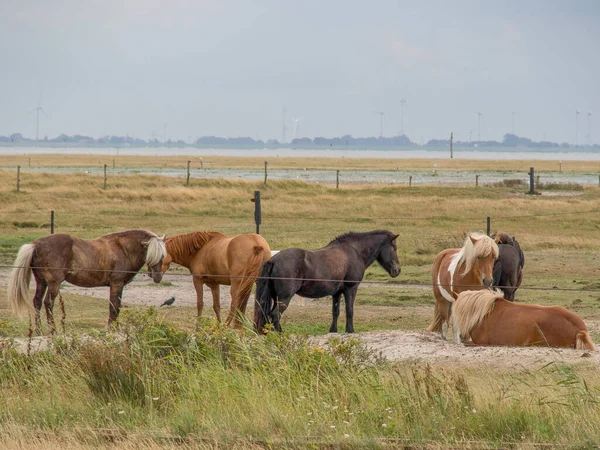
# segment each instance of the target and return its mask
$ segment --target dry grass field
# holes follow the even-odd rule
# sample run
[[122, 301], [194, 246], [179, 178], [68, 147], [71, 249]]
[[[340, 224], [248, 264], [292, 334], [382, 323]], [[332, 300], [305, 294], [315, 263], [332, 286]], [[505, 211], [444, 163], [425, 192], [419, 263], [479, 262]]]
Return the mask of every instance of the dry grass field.
[[[129, 338], [126, 344], [114, 343], [104, 329], [107, 313], [106, 295], [66, 294], [68, 336], [51, 354], [15, 355], [5, 344], [0, 375], [0, 425], [2, 445], [95, 446], [149, 447], [177, 445], [242, 448], [331, 446], [337, 448], [382, 447], [398, 445], [531, 448], [538, 443], [580, 448], [599, 441], [600, 378], [595, 363], [554, 363], [517, 371], [486, 368], [485, 364], [461, 366], [420, 360], [395, 364], [378, 360], [353, 341], [332, 343], [328, 350], [311, 346], [303, 335], [325, 335], [330, 319], [329, 301], [323, 300], [310, 309], [291, 306], [284, 317], [285, 335], [262, 338], [221, 329], [209, 319], [196, 322], [192, 305], [154, 311], [132, 305], [124, 315], [122, 328]], [[2, 167], [22, 164], [21, 192], [15, 192], [15, 171], [0, 171], [0, 263], [7, 272], [19, 247], [49, 233], [50, 210], [55, 210], [55, 230], [87, 238], [130, 228], [143, 228], [168, 235], [212, 228], [230, 234], [254, 232], [252, 192], [261, 190], [263, 223], [260, 230], [273, 249], [322, 247], [339, 233], [385, 228], [400, 234], [398, 245], [402, 272], [394, 282], [403, 286], [376, 283], [392, 281], [379, 267], [370, 268], [358, 295], [355, 317], [356, 330], [424, 330], [431, 317], [433, 298], [429, 285], [431, 260], [441, 249], [461, 245], [466, 232], [485, 230], [487, 216], [491, 217], [492, 231], [503, 230], [517, 237], [526, 255], [524, 282], [516, 297], [522, 301], [567, 306], [587, 321], [593, 339], [600, 343], [600, 188], [550, 191], [534, 196], [525, 195], [522, 187], [419, 187], [374, 185], [326, 186], [295, 181], [261, 183], [193, 178], [188, 188], [182, 178], [134, 175], [111, 178], [107, 191], [102, 189], [102, 178], [85, 174], [83, 168], [101, 163], [112, 164], [112, 157], [32, 155], [32, 165], [82, 167], [81, 174], [27, 173], [28, 156], [3, 156]], [[295, 167], [388, 169], [389, 160], [281, 159], [268, 164]], [[8, 338], [26, 337], [28, 327], [11, 316], [3, 288], [0, 292], [0, 334]], [[153, 158], [118, 157], [118, 165], [185, 165], [187, 157]], [[262, 167], [264, 158], [208, 158], [202, 162], [221, 167]], [[449, 170], [498, 170], [494, 161], [445, 161]], [[562, 171], [600, 171], [600, 163], [563, 162]], [[393, 160], [404, 169], [430, 167], [430, 160]], [[504, 170], [527, 170], [531, 161], [501, 162]], [[534, 162], [537, 169], [551, 171], [556, 162]], [[167, 293], [175, 279], [166, 275], [160, 289]], [[76, 337], [83, 332], [97, 340], [90, 344]]]

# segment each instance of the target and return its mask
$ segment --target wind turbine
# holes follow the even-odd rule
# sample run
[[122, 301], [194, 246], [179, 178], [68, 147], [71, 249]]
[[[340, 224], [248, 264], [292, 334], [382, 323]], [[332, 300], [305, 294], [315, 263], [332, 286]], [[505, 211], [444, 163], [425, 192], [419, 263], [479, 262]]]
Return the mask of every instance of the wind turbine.
[[590, 143], [590, 119], [592, 115], [592, 113], [590, 110], [587, 114], [588, 119], [588, 123], [587, 142], [588, 146]]
[[298, 122], [299, 124], [300, 118], [295, 118], [297, 119], [293, 119], [293, 136], [292, 141], [296, 139], [297, 138], [297, 134], [299, 127]]
[[384, 111], [374, 111], [375, 113], [380, 115], [380, 136], [382, 139], [383, 135], [383, 131], [384, 115], [385, 114]]
[[404, 105], [407, 103], [405, 99], [404, 98], [400, 100], [401, 118], [401, 126], [400, 135], [402, 136], [404, 135], [403, 122], [403, 113]]
[[39, 123], [40, 111], [44, 113], [45, 114], [47, 118], [48, 116], [44, 110], [41, 106], [42, 96], [41, 92], [37, 107], [28, 112], [31, 113], [35, 111], [36, 113], [36, 141], [40, 140], [39, 139]]
[[575, 113], [576, 117], [576, 133], [575, 146], [579, 145], [578, 144], [578, 119], [580, 112], [580, 111], [578, 108]]
[[484, 115], [480, 112], [477, 112], [478, 118], [478, 142], [481, 142], [480, 125], [481, 120], [481, 116]]

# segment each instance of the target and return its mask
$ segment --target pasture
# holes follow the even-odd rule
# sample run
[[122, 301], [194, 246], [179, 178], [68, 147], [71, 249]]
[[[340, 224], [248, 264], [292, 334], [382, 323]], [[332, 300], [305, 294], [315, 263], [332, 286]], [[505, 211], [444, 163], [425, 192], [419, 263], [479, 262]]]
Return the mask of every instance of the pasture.
[[[400, 330], [423, 331], [432, 319], [434, 301], [430, 274], [433, 257], [444, 248], [460, 246], [469, 231], [485, 230], [487, 216], [491, 217], [493, 231], [501, 230], [517, 237], [526, 255], [523, 283], [516, 296], [522, 302], [561, 305], [577, 313], [587, 324], [593, 341], [600, 342], [600, 187], [551, 191], [529, 197], [522, 186], [432, 187], [374, 185], [327, 186], [294, 181], [260, 183], [192, 178], [189, 188], [179, 178], [135, 175], [112, 178], [104, 191], [101, 178], [83, 173], [86, 166], [100, 161], [99, 156], [66, 158], [35, 155], [47, 165], [80, 165], [83, 171], [73, 174], [29, 173], [21, 156], [2, 165], [22, 162], [21, 192], [15, 192], [14, 171], [0, 171], [0, 281], [5, 279], [19, 247], [49, 233], [50, 209], [55, 211], [56, 231], [89, 238], [132, 228], [148, 229], [160, 235], [214, 229], [230, 235], [254, 232], [252, 194], [262, 191], [262, 234], [273, 249], [322, 247], [340, 233], [384, 228], [400, 235], [397, 242], [402, 272], [393, 282], [380, 267], [370, 267], [356, 297], [354, 322], [357, 335], [325, 344], [331, 317], [331, 300], [307, 301], [302, 305], [291, 303], [281, 322], [286, 333], [259, 338], [252, 333], [225, 330], [212, 320], [212, 311], [205, 307], [204, 318], [196, 321], [193, 289], [185, 270], [172, 267], [157, 286], [142, 274], [124, 293], [120, 335], [104, 330], [108, 306], [106, 289], [95, 288], [93, 295], [65, 290], [67, 336], [57, 338], [55, 350], [26, 356], [10, 350], [10, 339], [27, 337], [28, 325], [14, 318], [7, 306], [5, 289], [0, 290], [0, 334], [5, 337], [0, 378], [0, 427], [3, 445], [89, 446], [114, 444], [124, 447], [194, 446], [251, 448], [332, 446], [336, 448], [406, 446], [428, 447], [462, 446], [530, 448], [538, 443], [577, 448], [600, 440], [598, 357], [581, 358], [581, 352], [516, 353], [527, 361], [491, 365], [480, 349], [461, 349], [462, 358], [420, 356], [418, 348], [411, 358], [385, 362], [358, 343], [364, 332], [377, 333], [380, 340]], [[291, 158], [284, 164], [338, 168], [356, 163], [349, 160], [296, 161]], [[130, 158], [126, 164], [180, 164], [188, 158]], [[502, 162], [503, 167], [546, 167], [551, 171], [556, 162]], [[257, 158], [238, 158], [220, 163], [250, 167], [263, 162]], [[472, 168], [495, 171], [494, 161], [459, 162]], [[149, 309], [171, 296], [176, 288], [178, 300], [172, 308]], [[590, 163], [568, 162], [561, 170], [591, 171]], [[397, 161], [407, 169], [431, 162]], [[359, 161], [371, 168], [383, 167], [383, 161]], [[452, 343], [434, 342], [432, 348], [451, 349]], [[458, 159], [448, 163], [457, 171]]]

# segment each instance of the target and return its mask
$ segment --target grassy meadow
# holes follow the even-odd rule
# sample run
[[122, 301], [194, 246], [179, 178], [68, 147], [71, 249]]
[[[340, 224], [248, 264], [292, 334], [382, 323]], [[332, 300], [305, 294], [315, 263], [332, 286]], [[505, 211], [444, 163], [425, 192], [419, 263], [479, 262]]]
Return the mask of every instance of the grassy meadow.
[[[325, 299], [311, 308], [290, 308], [283, 317], [284, 334], [257, 338], [252, 333], [225, 330], [211, 320], [212, 310], [205, 306], [207, 318], [197, 321], [194, 308], [174, 307], [165, 311], [131, 306], [123, 312], [119, 335], [105, 331], [107, 299], [66, 294], [67, 336], [58, 336], [54, 350], [27, 356], [13, 351], [10, 339], [27, 337], [27, 325], [11, 316], [3, 288], [0, 292], [0, 336], [5, 336], [0, 374], [0, 447], [79, 447], [110, 446], [144, 448], [179, 446], [210, 448], [421, 447], [531, 448], [537, 443], [580, 449], [600, 441], [600, 376], [596, 367], [584, 363], [567, 366], [559, 362], [533, 370], [507, 371], [416, 362], [395, 364], [379, 360], [356, 341], [332, 343], [328, 349], [311, 347], [306, 336], [328, 332], [331, 304]], [[367, 282], [359, 290], [355, 312], [356, 331], [396, 329], [423, 330], [431, 320], [433, 297], [429, 286], [431, 260], [442, 249], [461, 245], [467, 231], [485, 231], [487, 216], [491, 217], [492, 231], [502, 230], [517, 237], [526, 255], [524, 282], [516, 297], [525, 302], [563, 305], [579, 314], [588, 324], [593, 340], [600, 342], [600, 187], [555, 186], [537, 196], [526, 196], [524, 186], [414, 187], [381, 184], [332, 186], [295, 181], [253, 182], [192, 178], [189, 188], [181, 178], [135, 175], [111, 177], [106, 191], [101, 177], [86, 175], [83, 168], [112, 161], [112, 157], [32, 155], [32, 165], [82, 167], [80, 174], [29, 173], [27, 156], [5, 156], [1, 166], [22, 165], [20, 192], [15, 191], [15, 170], [0, 171], [0, 263], [7, 272], [19, 247], [49, 233], [50, 211], [55, 210], [55, 230], [87, 238], [135, 227], [169, 235], [210, 228], [229, 234], [254, 232], [252, 192], [261, 190], [262, 218], [261, 232], [273, 249], [321, 247], [342, 232], [385, 228], [400, 234], [397, 246], [403, 273], [392, 282], [380, 267], [372, 267], [367, 274]], [[390, 160], [281, 159], [281, 167], [356, 168], [385, 169]], [[151, 158], [118, 157], [118, 163], [134, 167], [155, 164], [185, 165], [186, 157]], [[234, 167], [260, 167], [263, 158], [211, 158], [202, 163]], [[493, 161], [445, 161], [449, 170], [497, 170]], [[557, 170], [556, 162], [502, 161], [505, 170], [524, 170], [532, 165], [541, 170]], [[600, 171], [598, 163], [563, 162], [562, 171]], [[391, 163], [406, 168], [430, 167], [432, 161], [400, 160]], [[157, 288], [168, 290], [169, 274]]]

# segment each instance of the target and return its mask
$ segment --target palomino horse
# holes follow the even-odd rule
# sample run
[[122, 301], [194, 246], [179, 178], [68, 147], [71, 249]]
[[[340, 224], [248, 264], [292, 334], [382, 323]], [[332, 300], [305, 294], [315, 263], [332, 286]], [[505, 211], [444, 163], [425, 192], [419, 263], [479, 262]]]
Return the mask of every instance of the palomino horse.
[[109, 234], [93, 240], [85, 240], [66, 234], [56, 234], [43, 237], [32, 243], [23, 245], [18, 252], [8, 284], [8, 297], [14, 312], [21, 316], [28, 314], [28, 290], [32, 271], [37, 285], [34, 300], [36, 333], [41, 334], [40, 310], [43, 301], [46, 310], [48, 325], [53, 333], [55, 328], [52, 310], [62, 282], [66, 281], [77, 286], [86, 287], [110, 286], [110, 296], [109, 325], [117, 319], [121, 306], [123, 287], [128, 284], [145, 264], [149, 267], [150, 275], [157, 284], [162, 278], [161, 265], [166, 253], [164, 238], [159, 238], [153, 233], [143, 230], [130, 230]]
[[262, 332], [265, 324], [271, 321], [276, 331], [281, 331], [280, 317], [287, 308], [294, 294], [309, 298], [319, 298], [332, 295], [333, 299], [331, 332], [337, 332], [337, 322], [340, 310], [340, 298], [343, 293], [346, 307], [346, 332], [353, 333], [353, 311], [355, 295], [366, 270], [375, 260], [394, 278], [400, 274], [400, 264], [398, 260], [396, 244], [397, 235], [385, 230], [377, 230], [364, 233], [352, 232], [341, 235], [322, 248], [310, 251], [297, 248], [292, 248], [281, 251], [263, 266], [257, 286], [255, 312], [255, 327], [258, 332]]
[[501, 289], [506, 300], [514, 301], [516, 291], [521, 284], [522, 280], [525, 258], [519, 244], [513, 235], [512, 239], [507, 233], [498, 233], [492, 236], [499, 247], [499, 255], [494, 264], [493, 275], [493, 288], [497, 287]]
[[470, 338], [474, 344], [485, 345], [532, 346], [565, 347], [594, 350], [594, 345], [591, 340], [584, 322], [575, 314], [560, 306], [544, 306], [533, 304], [519, 304], [510, 302], [504, 299], [501, 293], [493, 291], [465, 291], [455, 296], [452, 318], [454, 338], [458, 344]]
[[434, 260], [432, 271], [433, 290], [436, 302], [434, 309], [434, 318], [427, 331], [440, 332], [445, 339], [451, 314], [451, 309], [454, 299], [450, 292], [459, 293], [463, 291], [489, 288], [492, 284], [494, 262], [498, 256], [499, 251], [498, 246], [493, 239], [482, 233], [471, 233], [467, 237], [462, 248], [446, 249], [439, 253]]
[[186, 234], [171, 236], [166, 240], [167, 255], [163, 262], [162, 271], [166, 272], [172, 262], [187, 267], [194, 276], [193, 281], [197, 296], [197, 308], [198, 316], [202, 316], [203, 304], [203, 285], [206, 284], [211, 289], [213, 300], [213, 308], [218, 320], [221, 321], [220, 312], [220, 285], [231, 285], [231, 306], [226, 322], [227, 326], [235, 316], [235, 326], [241, 326], [241, 321], [238, 313], [244, 314], [255, 278], [259, 273], [261, 265], [271, 257], [271, 250], [269, 245], [263, 237], [257, 234], [245, 234], [232, 237], [215, 231], [200, 231]]

